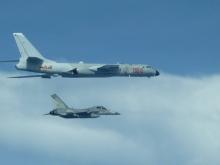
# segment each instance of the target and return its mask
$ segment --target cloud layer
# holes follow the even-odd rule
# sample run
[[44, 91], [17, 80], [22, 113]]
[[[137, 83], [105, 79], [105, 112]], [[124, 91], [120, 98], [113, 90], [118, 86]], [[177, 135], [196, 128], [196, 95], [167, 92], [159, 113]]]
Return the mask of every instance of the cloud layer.
[[[0, 153], [2, 157], [0, 160], [0, 164], [7, 164], [12, 163], [21, 164], [25, 163], [38, 164], [129, 164], [183, 164], [191, 165], [220, 164], [219, 154], [220, 148], [220, 133], [219, 129], [220, 121], [220, 106], [219, 102], [220, 80], [220, 75], [207, 76], [194, 78], [164, 74], [157, 78], [148, 79], [144, 78], [115, 78], [93, 79], [64, 79], [58, 78], [49, 80], [41, 79], [6, 79], [6, 74], [1, 72], [0, 85], [0, 113]], [[52, 102], [49, 95], [56, 93], [64, 99], [68, 105], [81, 108], [96, 105], [103, 105], [113, 110], [123, 114], [120, 116], [105, 116], [95, 119], [65, 119], [49, 116], [41, 115], [48, 112], [53, 108]]]

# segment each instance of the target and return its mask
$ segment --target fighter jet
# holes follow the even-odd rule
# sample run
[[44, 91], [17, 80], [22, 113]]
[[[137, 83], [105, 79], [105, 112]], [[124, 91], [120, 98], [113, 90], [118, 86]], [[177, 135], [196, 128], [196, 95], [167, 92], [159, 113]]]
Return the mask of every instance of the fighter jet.
[[57, 94], [53, 94], [52, 96], [51, 94], [52, 100], [53, 98], [55, 104], [55, 108], [47, 114], [44, 115], [50, 115], [57, 116], [65, 118], [96, 118], [101, 116], [102, 115], [120, 115], [120, 113], [116, 112], [112, 112], [108, 109], [103, 106], [94, 106], [89, 108], [81, 109], [77, 109], [68, 107], [64, 102]]
[[13, 62], [17, 61], [18, 62], [15, 66], [17, 70], [27, 71], [32, 72], [39, 73], [39, 74], [20, 76], [14, 76], [9, 78], [28, 78], [35, 77], [48, 78], [61, 76], [62, 77], [70, 78], [91, 77], [106, 77], [121, 76], [126, 77], [124, 76], [133, 77], [148, 77], [157, 76], [160, 74], [159, 71], [148, 65], [136, 64], [93, 64], [80, 62], [78, 63], [59, 63], [55, 61], [45, 58], [31, 43], [22, 33], [13, 33], [15, 40], [21, 56], [19, 60], [10, 60], [0, 61], [1, 62]]

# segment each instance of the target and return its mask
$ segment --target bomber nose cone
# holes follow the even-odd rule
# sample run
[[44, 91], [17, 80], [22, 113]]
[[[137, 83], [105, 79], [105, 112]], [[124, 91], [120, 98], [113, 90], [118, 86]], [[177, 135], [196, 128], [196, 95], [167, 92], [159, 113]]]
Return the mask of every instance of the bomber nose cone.
[[160, 73], [157, 69], [155, 75], [155, 76], [159, 76], [160, 74]]

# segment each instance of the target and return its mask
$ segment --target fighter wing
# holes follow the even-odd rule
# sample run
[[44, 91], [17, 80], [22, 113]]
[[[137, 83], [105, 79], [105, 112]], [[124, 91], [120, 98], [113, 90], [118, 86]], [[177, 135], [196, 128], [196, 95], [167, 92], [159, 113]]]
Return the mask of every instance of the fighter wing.
[[76, 114], [89, 114], [98, 112], [98, 110], [91, 108], [87, 108], [89, 109], [73, 109], [73, 112]]
[[118, 73], [119, 71], [119, 65], [104, 65], [100, 66], [94, 66], [89, 69], [91, 70], [98, 73], [108, 73], [106, 74]]

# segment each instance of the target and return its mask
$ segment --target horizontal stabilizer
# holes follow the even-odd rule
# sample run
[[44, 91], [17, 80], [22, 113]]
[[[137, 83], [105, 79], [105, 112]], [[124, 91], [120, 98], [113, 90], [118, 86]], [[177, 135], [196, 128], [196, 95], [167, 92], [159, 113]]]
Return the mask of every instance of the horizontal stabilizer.
[[0, 64], [1, 62], [4, 63], [17, 62], [19, 62], [19, 60], [18, 60], [0, 60]]
[[28, 57], [27, 60], [28, 63], [31, 64], [42, 64], [43, 62], [43, 60], [37, 57]]

